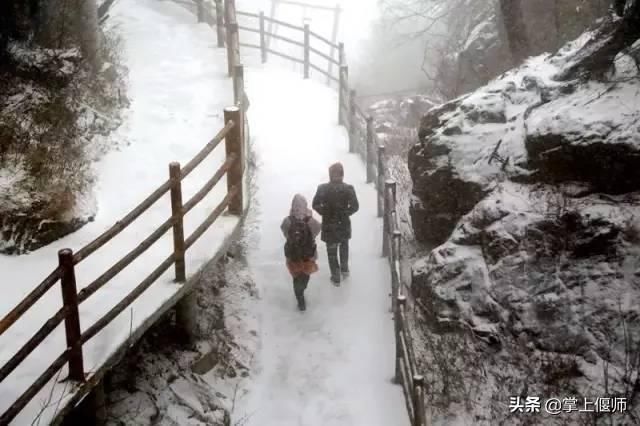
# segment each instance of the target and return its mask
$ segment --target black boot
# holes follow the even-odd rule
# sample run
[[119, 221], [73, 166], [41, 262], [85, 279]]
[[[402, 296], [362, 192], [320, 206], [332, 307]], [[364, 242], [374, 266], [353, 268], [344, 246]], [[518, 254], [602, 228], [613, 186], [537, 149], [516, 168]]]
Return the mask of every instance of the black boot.
[[296, 298], [298, 302], [298, 307], [300, 311], [306, 311], [306, 304], [304, 296], [304, 291], [305, 291], [310, 278], [309, 275], [300, 275], [294, 279], [294, 291]]
[[298, 296], [298, 307], [300, 311], [305, 311], [306, 309], [306, 304], [305, 299], [303, 295], [302, 294], [299, 298]]
[[340, 267], [342, 276], [345, 277], [349, 276], [349, 269], [348, 265], [349, 257], [349, 244], [348, 240], [344, 240], [344, 241], [340, 243], [339, 248]]

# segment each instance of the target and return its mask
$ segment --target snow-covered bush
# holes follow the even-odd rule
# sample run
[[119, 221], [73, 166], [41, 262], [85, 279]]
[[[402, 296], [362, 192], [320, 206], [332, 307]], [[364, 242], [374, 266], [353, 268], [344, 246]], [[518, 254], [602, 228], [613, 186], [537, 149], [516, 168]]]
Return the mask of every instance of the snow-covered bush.
[[90, 219], [91, 212], [81, 212], [78, 207], [90, 192], [93, 179], [90, 166], [93, 158], [108, 147], [95, 135], [106, 135], [119, 125], [118, 110], [126, 100], [124, 96], [123, 71], [118, 60], [118, 40], [108, 33], [97, 54], [104, 65], [96, 73], [77, 48], [55, 49], [42, 48], [30, 43], [11, 42], [8, 49], [8, 61], [0, 65], [0, 169], [5, 177], [0, 180], [0, 252], [19, 253], [40, 247], [76, 229]]

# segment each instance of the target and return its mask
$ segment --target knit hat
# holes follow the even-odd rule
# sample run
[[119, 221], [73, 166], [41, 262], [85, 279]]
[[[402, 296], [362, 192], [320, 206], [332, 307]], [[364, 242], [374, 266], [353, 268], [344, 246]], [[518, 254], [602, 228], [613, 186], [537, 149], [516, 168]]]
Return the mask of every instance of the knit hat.
[[338, 163], [335, 163], [329, 167], [329, 171], [330, 181], [335, 182], [342, 182], [344, 175], [344, 170], [343, 166], [340, 162], [336, 162]]

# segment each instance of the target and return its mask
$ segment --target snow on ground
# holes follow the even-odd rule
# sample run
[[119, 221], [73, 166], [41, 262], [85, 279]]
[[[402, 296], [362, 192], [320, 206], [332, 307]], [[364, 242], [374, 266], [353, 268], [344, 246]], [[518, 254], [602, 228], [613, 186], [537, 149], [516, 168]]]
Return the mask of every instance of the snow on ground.
[[[128, 93], [132, 103], [123, 124], [114, 137], [128, 142], [128, 146], [103, 158], [96, 166], [98, 211], [94, 221], [75, 233], [31, 254], [18, 257], [0, 256], [4, 295], [0, 300], [0, 315], [4, 315], [57, 266], [57, 250], [68, 247], [78, 250], [122, 217], [168, 177], [168, 162], [175, 161], [186, 163], [222, 127], [222, 108], [232, 102], [231, 82], [226, 76], [225, 50], [215, 48], [215, 35], [205, 24], [197, 25], [192, 14], [175, 4], [150, 0], [122, 0], [115, 6], [110, 19], [120, 30], [125, 40], [125, 62], [129, 69]], [[177, 290], [170, 270], [140, 298], [84, 347], [85, 371], [94, 371], [129, 334], [139, 324]], [[85, 329], [101, 317], [172, 252], [171, 232], [81, 306], [81, 328]], [[133, 248], [171, 215], [169, 197], [164, 197], [128, 229], [77, 267], [76, 272], [79, 290], [84, 287]], [[46, 368], [65, 348], [63, 326], [59, 326], [9, 377], [0, 384], [0, 413], [4, 411]], [[62, 304], [60, 290], [55, 286], [10, 329], [0, 337], [0, 363], [4, 364]], [[236, 226], [237, 218], [221, 217], [216, 223], [187, 254], [187, 272], [191, 275], [212, 256], [221, 242]], [[47, 404], [40, 421], [45, 424], [59, 405], [60, 393], [67, 386], [61, 382], [53, 392], [48, 385], [23, 411], [13, 424], [30, 424]], [[189, 199], [223, 162], [224, 148], [220, 146], [183, 184], [184, 200]], [[224, 180], [203, 202], [186, 217], [185, 234], [189, 235], [223, 197], [227, 185]], [[67, 376], [63, 370], [58, 379]]]
[[[381, 222], [376, 218], [375, 189], [365, 183], [365, 169], [357, 155], [347, 153], [346, 131], [337, 125], [337, 93], [317, 82], [302, 80], [298, 74], [267, 67], [262, 71], [250, 67], [245, 81], [251, 101], [251, 130], [258, 161], [256, 198], [254, 204], [261, 225], [256, 231], [257, 243], [249, 249], [248, 263], [262, 297], [259, 315], [261, 347], [256, 359], [257, 377], [247, 398], [240, 402], [238, 414], [249, 416], [248, 425], [282, 426], [297, 425], [397, 425], [408, 424], [401, 388], [392, 384], [394, 364], [393, 322], [389, 310], [389, 271], [381, 255]], [[336, 161], [343, 162], [347, 181], [355, 185], [362, 208], [353, 218], [353, 238], [351, 242], [351, 275], [339, 289], [330, 284], [324, 244], [319, 244], [320, 271], [313, 276], [306, 294], [308, 309], [303, 314], [297, 310], [290, 277], [285, 267], [282, 250], [283, 240], [279, 227], [282, 218], [287, 215], [293, 194], [300, 192], [311, 201], [318, 184], [328, 180], [327, 166]]]

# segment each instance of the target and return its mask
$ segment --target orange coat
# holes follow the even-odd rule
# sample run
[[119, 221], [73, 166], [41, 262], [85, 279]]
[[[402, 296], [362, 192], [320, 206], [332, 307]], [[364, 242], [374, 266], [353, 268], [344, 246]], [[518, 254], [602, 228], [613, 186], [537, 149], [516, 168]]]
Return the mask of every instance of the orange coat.
[[318, 271], [318, 266], [315, 260], [308, 260], [304, 261], [294, 262], [287, 260], [286, 264], [288, 269], [290, 273], [294, 278], [302, 274], [310, 275]]

